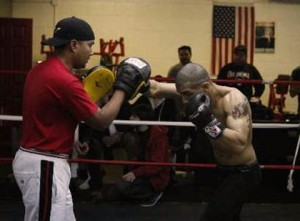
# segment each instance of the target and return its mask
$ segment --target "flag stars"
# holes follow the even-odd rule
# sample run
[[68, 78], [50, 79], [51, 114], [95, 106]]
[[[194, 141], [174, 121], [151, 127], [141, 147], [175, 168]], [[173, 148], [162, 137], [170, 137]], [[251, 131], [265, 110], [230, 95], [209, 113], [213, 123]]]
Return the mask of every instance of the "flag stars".
[[221, 38], [233, 38], [235, 34], [235, 7], [221, 6], [215, 6], [214, 9], [214, 20], [213, 31], [214, 37]]

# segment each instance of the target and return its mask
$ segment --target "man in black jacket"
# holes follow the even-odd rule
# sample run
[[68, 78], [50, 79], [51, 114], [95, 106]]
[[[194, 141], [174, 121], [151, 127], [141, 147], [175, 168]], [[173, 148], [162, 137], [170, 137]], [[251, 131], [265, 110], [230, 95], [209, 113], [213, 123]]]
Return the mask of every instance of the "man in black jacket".
[[[242, 45], [238, 45], [234, 50], [234, 57], [233, 62], [229, 63], [222, 67], [218, 75], [217, 79], [234, 80], [262, 80], [262, 76], [255, 66], [246, 62], [247, 58], [247, 48]], [[265, 84], [257, 84], [235, 83], [221, 83], [224, 85], [234, 87], [240, 90], [248, 99], [252, 103], [261, 103], [260, 97], [261, 97], [265, 89]]]

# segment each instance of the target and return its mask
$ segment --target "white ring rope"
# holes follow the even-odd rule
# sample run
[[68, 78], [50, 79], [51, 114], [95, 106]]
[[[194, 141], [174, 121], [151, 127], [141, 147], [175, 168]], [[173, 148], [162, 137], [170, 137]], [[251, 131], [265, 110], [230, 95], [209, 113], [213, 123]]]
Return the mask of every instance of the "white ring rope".
[[[178, 121], [173, 122], [169, 121], [144, 121], [124, 120], [115, 120], [111, 123], [117, 125], [150, 125], [171, 126], [191, 127], [195, 127], [194, 126], [191, 122], [184, 122]], [[300, 123], [295, 124], [289, 123], [285, 124], [279, 123], [253, 123], [253, 128], [277, 129], [294, 128], [300, 128]], [[22, 116], [8, 115], [0, 115], [0, 120], [18, 121], [22, 121]]]
[[294, 187], [293, 183], [293, 179], [294, 167], [296, 163], [296, 160], [297, 158], [300, 145], [300, 135], [299, 133], [297, 144], [295, 151], [294, 157], [292, 165], [293, 169], [291, 169], [289, 174], [288, 176], [287, 189], [289, 192], [293, 192]]
[[[115, 120], [114, 119], [113, 124], [130, 125], [153, 125], [172, 126], [192, 127], [194, 127], [194, 125], [190, 122], [181, 122], [159, 121], [143, 121], [123, 120]], [[253, 123], [253, 128], [265, 128], [269, 129], [292, 128], [300, 128], [300, 124], [299, 123], [295, 124], [291, 124], [273, 123]]]
[[22, 119], [22, 116], [8, 115], [0, 115], [0, 120], [16, 121], [22, 121], [23, 117]]

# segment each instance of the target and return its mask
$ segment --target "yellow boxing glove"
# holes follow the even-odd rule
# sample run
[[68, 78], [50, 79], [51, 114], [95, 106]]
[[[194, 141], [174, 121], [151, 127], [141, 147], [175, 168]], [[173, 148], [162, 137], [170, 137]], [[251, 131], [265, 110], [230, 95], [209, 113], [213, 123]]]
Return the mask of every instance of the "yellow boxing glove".
[[87, 72], [86, 76], [83, 80], [83, 85], [85, 90], [90, 97], [94, 102], [96, 102], [101, 98], [110, 90], [111, 90], [115, 80], [115, 74], [110, 70], [102, 66], [98, 66], [100, 65], [94, 67]]

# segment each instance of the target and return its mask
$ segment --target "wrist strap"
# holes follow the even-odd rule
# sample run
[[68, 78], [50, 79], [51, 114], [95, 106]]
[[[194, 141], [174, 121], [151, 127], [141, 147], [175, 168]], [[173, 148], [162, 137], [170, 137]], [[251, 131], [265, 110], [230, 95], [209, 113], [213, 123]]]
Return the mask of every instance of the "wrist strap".
[[221, 122], [220, 122], [215, 118], [210, 124], [205, 127], [204, 128], [205, 133], [209, 135], [211, 138], [215, 139], [219, 137], [222, 133], [224, 129], [224, 128]]

